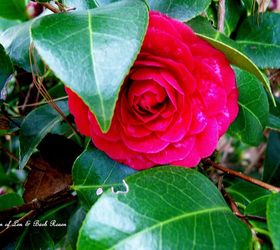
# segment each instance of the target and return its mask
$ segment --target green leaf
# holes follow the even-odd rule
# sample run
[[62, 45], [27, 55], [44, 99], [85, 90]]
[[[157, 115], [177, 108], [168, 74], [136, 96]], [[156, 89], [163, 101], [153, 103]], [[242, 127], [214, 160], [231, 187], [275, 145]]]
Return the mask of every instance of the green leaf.
[[[0, 41], [6, 50], [13, 63], [19, 67], [31, 73], [30, 61], [29, 56], [29, 49], [31, 40], [30, 39], [30, 27], [33, 21], [34, 20], [26, 22], [11, 27], [1, 34], [0, 35]], [[42, 72], [43, 66], [42, 62], [36, 52], [35, 54], [36, 66], [33, 62], [33, 68], [35, 71], [36, 67]], [[34, 58], [32, 61], [34, 62]]]
[[280, 222], [279, 224], [280, 218], [280, 195], [279, 193], [277, 194], [272, 195], [268, 202], [267, 207], [267, 220], [268, 226], [272, 241], [274, 249], [277, 250], [279, 250], [280, 248], [280, 236], [279, 238], [280, 232]]
[[267, 123], [269, 111], [269, 106], [267, 96], [265, 91], [260, 83], [256, 77], [252, 75], [245, 71], [236, 68], [235, 71], [238, 89], [239, 95], [238, 99], [239, 109], [238, 117], [236, 119], [231, 125], [228, 132], [232, 135], [236, 136], [243, 142], [252, 145], [256, 146], [262, 141], [263, 137], [263, 131], [265, 128]]
[[181, 21], [187, 21], [205, 11], [212, 1], [208, 0], [175, 0], [171, 1], [161, 0], [147, 0], [147, 3], [151, 6], [149, 7], [153, 10], [159, 11], [168, 15], [173, 18], [177, 19]]
[[81, 201], [83, 206], [88, 210], [97, 199], [98, 197], [98, 190], [100, 190], [100, 194], [106, 190], [111, 187], [122, 186], [122, 180], [126, 177], [130, 175], [135, 173], [136, 171], [112, 160], [103, 152], [93, 148], [94, 147], [89, 146], [77, 159], [74, 164], [73, 169], [73, 188], [77, 193]]
[[95, 0], [63, 0], [63, 4], [69, 8], [76, 8], [74, 9], [78, 11], [80, 10], [84, 10], [91, 9], [97, 7]]
[[147, 250], [166, 249], [228, 249], [249, 249], [251, 244], [251, 234], [247, 226], [234, 216], [215, 186], [205, 176], [194, 170], [178, 167], [169, 167], [165, 166], [146, 170], [125, 179], [130, 190], [125, 194], [117, 194], [107, 191], [93, 206], [87, 215], [81, 230], [77, 244], [77, 249], [94, 249], [98, 250], [107, 249], [143, 249]]
[[[2, 45], [0, 43], [0, 94], [3, 88], [4, 88], [5, 84], [9, 77], [13, 74], [14, 70], [13, 71], [13, 66], [10, 59], [6, 53]], [[0, 95], [0, 99], [2, 99], [2, 95]]]
[[280, 149], [280, 134], [276, 132], [272, 131], [271, 130], [269, 137], [267, 147], [263, 173], [263, 181], [271, 184], [280, 186], [280, 153], [279, 155]]
[[226, 6], [225, 13], [224, 29], [224, 33], [228, 36], [234, 31], [237, 25], [243, 11], [243, 10], [242, 6], [240, 2], [235, 0], [229, 0], [225, 1]]
[[54, 243], [52, 239], [48, 233], [45, 228], [40, 228], [40, 230], [32, 230], [29, 235], [31, 244], [31, 248], [32, 250], [41, 249], [55, 249], [54, 247]]
[[[27, 227], [25, 227], [23, 233], [19, 236], [17, 240], [12, 242], [12, 247], [6, 249], [22, 250], [23, 249], [33, 250], [42, 249], [66, 249], [64, 248], [53, 247], [56, 243], [60, 241], [66, 235], [67, 231], [66, 226], [62, 226], [58, 227], [54, 226], [50, 226], [50, 223], [55, 220], [57, 224], [58, 223], [62, 224], [66, 224], [70, 216], [75, 208], [75, 201], [70, 201], [72, 202], [67, 202], [54, 208], [47, 211], [34, 219], [40, 223], [46, 223], [47, 227], [41, 226], [31, 226], [33, 222], [34, 220], [31, 221], [31, 225]], [[41, 235], [42, 237], [38, 236]]]
[[5, 173], [1, 173], [0, 171], [0, 186], [4, 185], [8, 185], [14, 182], [16, 182], [16, 180], [17, 179], [13, 178]]
[[[245, 215], [249, 215], [258, 216], [264, 218], [266, 218], [267, 202], [271, 195], [266, 195], [252, 201], [246, 208], [245, 211]], [[269, 236], [268, 227], [267, 229], [267, 224], [266, 222], [250, 219], [252, 220], [249, 219], [250, 224], [252, 225], [255, 231], [265, 235]]]
[[197, 17], [186, 24], [192, 27], [195, 32], [203, 39], [210, 43], [214, 47], [224, 53], [230, 63], [238, 67], [251, 73], [257, 77], [263, 84], [269, 93], [274, 103], [274, 98], [270, 86], [270, 84], [267, 78], [251, 60], [247, 56], [240, 52], [239, 44], [232, 40], [228, 38], [214, 29], [206, 19], [201, 17]]
[[16, 20], [10, 20], [3, 18], [0, 17], [0, 35], [7, 29], [10, 27], [14, 26], [20, 23], [20, 21]]
[[244, 20], [238, 31], [236, 41], [239, 45], [240, 49], [257, 65], [262, 68], [280, 68], [280, 24], [280, 14], [278, 13], [264, 12], [266, 13], [261, 14], [260, 19], [257, 23], [256, 16], [251, 16]]
[[276, 105], [274, 105], [272, 101], [269, 98], [269, 114], [267, 127], [272, 129], [280, 131], [280, 98], [275, 97], [275, 99]]
[[72, 247], [72, 249], [76, 249], [76, 244], [80, 227], [82, 226], [82, 223], [86, 215], [86, 214], [82, 208], [80, 207], [70, 218], [68, 222], [67, 229], [67, 239], [70, 243]]
[[226, 190], [235, 201], [245, 206], [246, 206], [251, 202], [254, 200], [263, 196], [271, 194], [270, 191], [269, 191], [258, 186], [244, 181], [240, 182], [234, 184], [226, 188]]
[[258, 8], [258, 6], [257, 1], [253, 0], [241, 0], [247, 11], [247, 15], [250, 15], [256, 11], [254, 10]]
[[9, 208], [16, 206], [22, 205], [24, 202], [21, 196], [20, 196], [16, 193], [7, 193], [9, 194], [0, 195], [0, 211], [2, 211]]
[[[22, 168], [25, 166], [33, 152], [38, 145], [41, 141], [47, 134], [49, 132], [58, 124], [62, 122], [63, 118], [60, 114], [49, 105], [44, 105], [34, 110], [27, 115], [21, 124], [21, 128], [19, 137], [20, 143], [20, 160], [19, 167]], [[59, 108], [60, 108], [66, 117], [69, 113], [67, 101], [61, 101], [56, 103]]]
[[0, 0], [0, 16], [1, 16], [8, 19], [19, 19], [23, 20], [27, 19], [27, 16], [25, 10], [25, 0]]
[[133, 1], [125, 0], [120, 2], [103, 6], [92, 10], [46, 16], [36, 21], [32, 27], [32, 35], [35, 46], [44, 60], [57, 76], [69, 87], [81, 97], [95, 115], [103, 131], [107, 131], [109, 129], [120, 87], [134, 62], [141, 47], [147, 26], [148, 20], [148, 11], [144, 2], [137, 0]]

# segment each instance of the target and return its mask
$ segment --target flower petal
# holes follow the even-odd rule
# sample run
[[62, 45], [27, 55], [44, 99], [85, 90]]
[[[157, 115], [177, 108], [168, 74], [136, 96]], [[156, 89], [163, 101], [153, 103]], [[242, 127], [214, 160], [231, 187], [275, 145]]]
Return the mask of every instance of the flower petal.
[[168, 164], [174, 161], [179, 160], [185, 159], [190, 153], [193, 147], [195, 141], [195, 137], [185, 137], [187, 138], [183, 138], [180, 142], [175, 143], [171, 143], [168, 147], [161, 151], [155, 154], [147, 154], [148, 159], [149, 159], [154, 162], [154, 163], [163, 165], [164, 164]]
[[142, 139], [132, 137], [126, 134], [122, 133], [121, 132], [121, 136], [123, 141], [128, 148], [132, 150], [137, 152], [148, 153], [156, 153], [161, 151], [166, 148], [169, 144], [169, 142], [163, 141], [159, 138], [157, 136], [155, 133], [153, 133], [148, 136], [141, 138]]
[[69, 109], [72, 114], [73, 114], [75, 118], [75, 122], [80, 133], [86, 136], [90, 136], [90, 124], [88, 118], [88, 114], [89, 110], [80, 97], [70, 89], [66, 87], [65, 86], [65, 90], [69, 97], [68, 102]]

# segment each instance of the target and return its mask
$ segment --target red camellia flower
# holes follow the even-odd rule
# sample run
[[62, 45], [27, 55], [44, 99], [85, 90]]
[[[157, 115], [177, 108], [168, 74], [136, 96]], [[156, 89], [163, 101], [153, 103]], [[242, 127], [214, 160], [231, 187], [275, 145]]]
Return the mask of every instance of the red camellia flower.
[[74, 117], [78, 128], [81, 133], [91, 137], [95, 146], [117, 161], [139, 170], [162, 164], [178, 165], [186, 167], [192, 167], [198, 164], [201, 159], [212, 154], [217, 145], [219, 137], [223, 135], [237, 115], [238, 111], [237, 99], [238, 95], [234, 73], [224, 55], [206, 42], [195, 35], [189, 27], [160, 13], [150, 12], [148, 29], [140, 52], [135, 62], [122, 86], [116, 106], [110, 129], [106, 134], [102, 133], [94, 116], [83, 102], [74, 92], [66, 88], [69, 98], [69, 108]]

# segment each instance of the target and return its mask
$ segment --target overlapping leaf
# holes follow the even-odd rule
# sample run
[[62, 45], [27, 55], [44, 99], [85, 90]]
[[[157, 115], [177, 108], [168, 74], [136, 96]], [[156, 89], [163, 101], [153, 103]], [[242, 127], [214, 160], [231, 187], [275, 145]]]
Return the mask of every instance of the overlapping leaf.
[[22, 198], [19, 194], [15, 193], [9, 193], [0, 196], [0, 211], [2, 211], [9, 208], [16, 206], [22, 205], [24, 202]]
[[[28, 21], [11, 27], [0, 34], [0, 42], [5, 48], [9, 56], [14, 64], [23, 69], [31, 73], [30, 59], [29, 54], [30, 56], [30, 41], [31, 43], [30, 34], [30, 27], [33, 21]], [[39, 71], [42, 71], [43, 65], [38, 55], [34, 52], [35, 58], [32, 59], [33, 70], [39, 69]]]
[[278, 97], [279, 98], [275, 98], [276, 106], [274, 105], [270, 99], [269, 100], [270, 107], [269, 108], [269, 114], [267, 127], [272, 129], [280, 131], [280, 98]]
[[109, 188], [119, 186], [123, 186], [122, 180], [126, 177], [136, 172], [136, 171], [112, 160], [102, 152], [89, 146], [79, 157], [74, 163], [73, 172], [73, 181], [74, 183], [73, 188], [77, 193], [83, 205], [86, 209], [90, 209], [93, 203], [97, 200], [98, 196]]
[[259, 69], [254, 62], [249, 59], [246, 55], [240, 52], [239, 44], [232, 40], [228, 38], [214, 29], [207, 20], [201, 17], [198, 17], [188, 23], [199, 36], [204, 39], [208, 42], [214, 47], [223, 52], [226, 56], [230, 63], [238, 67], [251, 73], [257, 77], [263, 84], [269, 93], [274, 103], [274, 98], [271, 90], [269, 82], [267, 78]]
[[279, 238], [280, 232], [280, 222], [279, 224], [280, 218], [280, 195], [279, 193], [271, 196], [268, 202], [267, 207], [267, 220], [268, 226], [272, 241], [274, 249], [277, 250], [279, 250], [280, 248], [280, 236]]
[[229, 133], [233, 134], [239, 138], [244, 142], [251, 145], [258, 145], [262, 141], [263, 135], [262, 133], [266, 126], [268, 119], [269, 110], [269, 106], [267, 96], [265, 91], [260, 83], [257, 78], [245, 71], [239, 69], [235, 69], [236, 77], [238, 88], [239, 98], [238, 96], [239, 112], [237, 119], [230, 125]]
[[[10, 59], [6, 53], [2, 45], [0, 43], [0, 94], [6, 82], [13, 72], [13, 66]], [[1, 95], [0, 98], [1, 100]]]
[[[25, 166], [33, 152], [40, 142], [47, 134], [53, 128], [60, 122], [64, 119], [58, 112], [48, 105], [43, 106], [38, 108], [29, 113], [22, 122], [21, 127], [19, 139], [20, 139], [20, 163], [19, 165], [21, 168]], [[68, 105], [66, 101], [57, 102], [57, 106], [61, 109], [65, 116], [69, 115]]]
[[244, 20], [238, 31], [236, 43], [237, 42], [241, 51], [253, 60], [255, 64], [262, 68], [280, 68], [280, 24], [280, 13], [271, 13], [267, 12], [262, 14], [259, 18], [260, 19], [258, 22], [255, 16], [251, 16]]
[[27, 19], [27, 15], [25, 11], [25, 5], [26, 1], [24, 0], [0, 0], [0, 16], [9, 19]]
[[235, 201], [246, 206], [253, 201], [263, 196], [268, 195], [271, 193], [269, 191], [258, 186], [244, 181], [233, 184], [226, 189], [226, 190]]
[[96, 2], [96, 0], [63, 0], [63, 4], [69, 8], [76, 8], [74, 9], [78, 11], [81, 10], [85, 10], [94, 8], [98, 6]]
[[76, 249], [143, 249], [147, 250], [166, 249], [181, 249], [249, 249], [251, 244], [251, 234], [247, 226], [234, 216], [216, 188], [206, 177], [196, 171], [177, 167], [161, 167], [147, 170], [126, 178], [129, 189], [128, 194], [114, 194], [109, 190], [98, 200], [88, 213], [80, 232]]
[[92, 10], [54, 15], [46, 16], [36, 21], [33, 26], [31, 31], [35, 46], [39, 53], [47, 64], [60, 79], [69, 87], [81, 97], [95, 115], [103, 131], [109, 130], [110, 124], [118, 94], [121, 85], [125, 77], [128, 73], [141, 47], [147, 26], [148, 20], [148, 12], [146, 4], [139, 0], [131, 1], [125, 0], [120, 2], [103, 6]]
[[[266, 219], [267, 204], [268, 200], [269, 199], [271, 195], [269, 194], [270, 195], [261, 196], [261, 197], [254, 200], [246, 207], [245, 211], [245, 215], [257, 216], [258, 217]], [[269, 233], [268, 231], [267, 224], [265, 221], [255, 220], [250, 220], [251, 225], [254, 227], [254, 230], [269, 237]]]
[[224, 29], [224, 33], [228, 36], [234, 31], [237, 25], [243, 10], [242, 6], [240, 2], [235, 0], [228, 0], [226, 1], [225, 2], [226, 6], [225, 13]]
[[280, 153], [279, 155], [280, 149], [280, 134], [272, 131], [269, 136], [265, 160], [263, 174], [263, 181], [276, 185], [280, 186]]
[[164, 13], [172, 17], [181, 21], [186, 21], [200, 14], [201, 13], [210, 5], [211, 1], [209, 0], [175, 0], [171, 1], [161, 0], [147, 0], [147, 1], [150, 6], [152, 10], [156, 10]]

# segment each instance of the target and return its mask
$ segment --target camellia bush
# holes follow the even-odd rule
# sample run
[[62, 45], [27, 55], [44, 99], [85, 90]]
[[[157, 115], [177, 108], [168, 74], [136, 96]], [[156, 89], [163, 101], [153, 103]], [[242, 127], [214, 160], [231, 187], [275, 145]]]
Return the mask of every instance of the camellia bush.
[[176, 250], [203, 249], [271, 249], [280, 250], [280, 5], [280, 1], [226, 0], [63, 0], [58, 1], [0, 0], [0, 157], [0, 249], [80, 249], [102, 250], [109, 249], [145, 250], [168, 249]]

